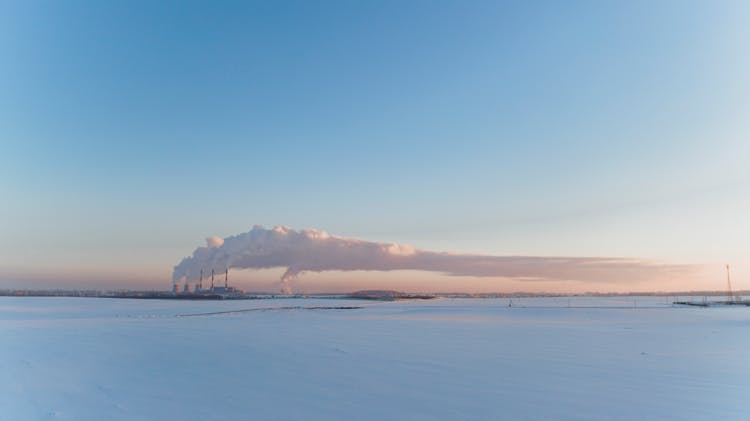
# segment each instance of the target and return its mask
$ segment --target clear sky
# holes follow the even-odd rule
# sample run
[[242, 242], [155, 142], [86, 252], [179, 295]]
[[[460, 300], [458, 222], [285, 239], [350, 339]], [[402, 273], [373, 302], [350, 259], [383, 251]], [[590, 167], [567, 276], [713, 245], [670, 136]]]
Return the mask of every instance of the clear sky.
[[[750, 289], [750, 24], [750, 2], [740, 1], [445, 2], [441, 1], [301, 2], [1, 1], [0, 6], [0, 287], [169, 285], [172, 267], [212, 234], [224, 237], [249, 230], [254, 224], [317, 228], [342, 236], [410, 244], [421, 249], [501, 255], [635, 257], [681, 263], [710, 265], [703, 282], [667, 285], [723, 289], [723, 262], [735, 265], [735, 285]], [[459, 290], [473, 281], [439, 279], [439, 290]], [[310, 274], [328, 287], [334, 278], [356, 279], [356, 275]], [[482, 279], [483, 290], [506, 290], [510, 284]], [[403, 274], [436, 280], [437, 274]], [[247, 285], [262, 279], [246, 272]], [[628, 290], [629, 285], [609, 285], [609, 289]]]

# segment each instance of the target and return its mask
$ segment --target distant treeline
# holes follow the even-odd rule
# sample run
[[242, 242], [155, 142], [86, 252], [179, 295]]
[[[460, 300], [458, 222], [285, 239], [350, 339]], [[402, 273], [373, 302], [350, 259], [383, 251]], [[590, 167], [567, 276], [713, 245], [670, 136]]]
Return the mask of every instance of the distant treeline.
[[[535, 297], [616, 297], [639, 296], [716, 296], [727, 297], [727, 291], [685, 291], [669, 292], [665, 291], [651, 292], [642, 292], [613, 293], [601, 292], [566, 293], [528, 292], [494, 293], [405, 293], [394, 291], [358, 291], [353, 293], [294, 294], [294, 298], [311, 297], [381, 299], [422, 299], [438, 297], [453, 298], [512, 298]], [[66, 290], [59, 289], [50, 290], [0, 289], [0, 296], [55, 297], [92, 297], [133, 298], [145, 295], [151, 296], [160, 295], [166, 296], [175, 294], [167, 291], [147, 290]], [[736, 296], [745, 296], [750, 295], [750, 291], [746, 290], [732, 292]], [[255, 296], [280, 296], [275, 294], [261, 293], [244, 294]]]
[[[496, 293], [435, 293], [434, 296], [456, 298], [513, 298], [536, 297], [619, 297], [642, 296], [655, 296], [659, 297], [682, 296], [718, 296], [725, 297], [728, 295], [727, 291], [681, 291], [671, 292], [667, 291], [645, 292], [595, 292], [573, 293], [526, 292]], [[750, 290], [732, 291], [734, 296], [750, 295]]]

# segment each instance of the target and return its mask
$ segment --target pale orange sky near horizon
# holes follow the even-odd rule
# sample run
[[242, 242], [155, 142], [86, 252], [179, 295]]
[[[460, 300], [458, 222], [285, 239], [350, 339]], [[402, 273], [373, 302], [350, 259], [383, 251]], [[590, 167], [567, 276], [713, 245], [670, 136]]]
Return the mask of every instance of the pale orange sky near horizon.
[[[407, 292], [465, 292], [472, 293], [495, 292], [548, 292], [552, 293], [689, 291], [696, 290], [724, 291], [726, 287], [726, 273], [723, 263], [696, 265], [695, 275], [679, 279], [665, 279], [657, 284], [636, 281], [625, 284], [616, 284], [605, 282], [551, 281], [521, 281], [504, 278], [453, 276], [423, 271], [354, 271], [304, 272], [292, 285], [296, 293], [334, 292], [348, 292], [366, 289], [389, 289]], [[47, 269], [32, 278], [20, 272], [5, 271], [1, 272], [0, 288], [29, 289], [70, 289], [81, 288], [104, 289], [147, 289], [168, 290], [171, 286], [171, 270], [154, 269], [133, 273], [126, 270], [118, 271], [104, 271], [100, 269], [78, 270]], [[279, 280], [284, 268], [260, 270], [250, 269], [230, 270], [230, 283], [246, 291], [279, 292]], [[732, 266], [732, 287], [737, 290], [750, 290], [747, 268]], [[222, 285], [224, 278], [223, 273], [216, 273], [216, 283]]]

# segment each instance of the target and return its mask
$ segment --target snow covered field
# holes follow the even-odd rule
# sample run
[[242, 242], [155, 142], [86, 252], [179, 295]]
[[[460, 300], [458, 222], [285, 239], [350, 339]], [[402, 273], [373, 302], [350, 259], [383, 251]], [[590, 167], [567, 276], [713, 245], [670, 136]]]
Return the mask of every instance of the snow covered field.
[[[552, 298], [514, 299], [510, 309], [507, 299], [442, 299], [429, 301], [373, 302], [346, 300], [294, 299], [212, 302], [70, 298], [0, 298], [0, 420], [59, 419], [78, 420], [139, 419], [545, 419], [750, 419], [750, 308], [672, 308], [663, 297], [638, 298], [634, 308], [634, 298]], [[278, 307], [363, 306], [358, 309], [279, 309]], [[257, 308], [277, 309], [181, 317], [185, 315]]]

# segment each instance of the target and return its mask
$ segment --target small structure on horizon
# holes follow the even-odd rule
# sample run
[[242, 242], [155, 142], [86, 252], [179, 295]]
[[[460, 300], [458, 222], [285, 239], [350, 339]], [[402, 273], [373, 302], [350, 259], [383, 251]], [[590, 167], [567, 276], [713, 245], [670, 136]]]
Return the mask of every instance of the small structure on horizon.
[[729, 264], [726, 265], [727, 279], [727, 285], [728, 293], [727, 300], [730, 301], [735, 301], [735, 298], [733, 294], [731, 283], [730, 272], [730, 268]]
[[730, 265], [726, 264], [727, 296], [725, 301], [708, 301], [707, 297], [704, 297], [702, 301], [674, 301], [673, 304], [693, 306], [704, 307], [727, 305], [739, 305], [750, 306], [750, 300], [745, 300], [740, 296], [735, 296], [732, 290], [730, 272]]

